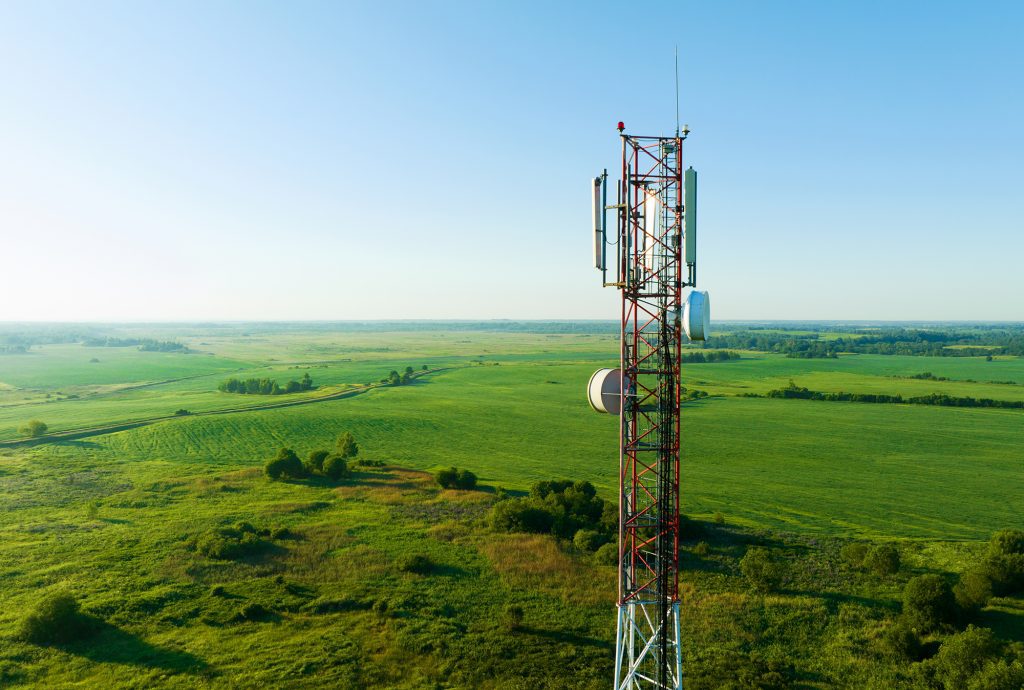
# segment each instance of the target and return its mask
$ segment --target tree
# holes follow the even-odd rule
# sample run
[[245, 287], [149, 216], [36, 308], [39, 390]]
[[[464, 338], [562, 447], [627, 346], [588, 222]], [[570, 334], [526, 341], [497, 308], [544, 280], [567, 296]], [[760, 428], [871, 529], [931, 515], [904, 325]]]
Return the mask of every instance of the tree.
[[37, 419], [33, 419], [28, 422], [19, 429], [19, 432], [34, 438], [45, 435], [48, 430], [48, 425]]
[[414, 371], [412, 366], [407, 366], [405, 369], [404, 373], [410, 375], [412, 375]]
[[574, 546], [581, 551], [588, 552], [593, 552], [605, 544], [608, 540], [607, 536], [594, 530], [584, 529], [579, 529], [576, 533], [573, 539]]
[[892, 575], [899, 571], [900, 565], [900, 556], [898, 550], [894, 547], [890, 545], [879, 545], [869, 550], [866, 554], [863, 561], [863, 565], [879, 576]]
[[955, 610], [953, 593], [948, 582], [939, 575], [927, 574], [912, 578], [907, 582], [903, 596], [903, 614], [909, 624], [919, 631], [925, 633], [930, 632], [953, 619]]
[[306, 462], [306, 467], [309, 473], [324, 473], [324, 461], [331, 455], [330, 451], [322, 449], [311, 451]]
[[435, 479], [440, 486], [445, 489], [456, 488], [458, 483], [459, 473], [458, 469], [454, 467], [440, 470], [435, 474]]
[[471, 490], [475, 489], [477, 482], [477, 476], [472, 472], [467, 469], [463, 469], [458, 474], [456, 482], [457, 488], [463, 490]]
[[760, 547], [750, 547], [740, 561], [740, 567], [741, 571], [754, 590], [764, 592], [771, 591], [778, 587], [782, 578], [782, 570], [780, 566], [772, 557], [768, 550]]
[[395, 370], [392, 370], [387, 377], [386, 382], [389, 385], [401, 385], [402, 381], [401, 375]]
[[330, 479], [336, 481], [348, 475], [349, 471], [345, 457], [335, 454], [326, 458], [323, 464], [323, 473]]
[[309, 373], [307, 371], [303, 376], [300, 383], [301, 390], [309, 390], [313, 388], [313, 383]]
[[304, 477], [306, 473], [303, 464], [295, 452], [295, 451], [289, 448], [282, 447], [278, 452], [277, 456], [266, 464], [265, 469], [265, 473], [272, 479], [277, 479], [283, 476], [291, 478], [300, 478]]
[[551, 531], [553, 521], [553, 517], [551, 513], [535, 506], [525, 499], [512, 499], [497, 503], [492, 507], [489, 517], [490, 524], [495, 529], [508, 532], [547, 533]]
[[337, 451], [339, 455], [344, 458], [351, 458], [357, 456], [359, 452], [359, 446], [351, 432], [346, 431], [339, 436], [336, 443]]
[[965, 631], [947, 638], [941, 645], [937, 654], [930, 661], [935, 679], [941, 683], [944, 688], [951, 689], [966, 688], [970, 679], [981, 671], [989, 661], [995, 658], [999, 651], [1000, 644], [990, 629], [969, 626]]
[[992, 581], [986, 573], [974, 570], [963, 573], [953, 590], [955, 599], [958, 605], [967, 612], [985, 607], [993, 595]]

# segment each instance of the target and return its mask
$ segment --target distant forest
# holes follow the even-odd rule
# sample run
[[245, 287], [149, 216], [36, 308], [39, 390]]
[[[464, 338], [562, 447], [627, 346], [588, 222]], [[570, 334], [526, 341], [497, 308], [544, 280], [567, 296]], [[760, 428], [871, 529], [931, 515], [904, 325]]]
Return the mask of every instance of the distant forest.
[[[1024, 356], [1024, 326], [986, 327], [949, 326], [941, 329], [901, 328], [856, 329], [848, 331], [833, 330], [798, 334], [779, 332], [778, 328], [761, 330], [754, 328], [711, 336], [702, 346], [708, 348], [730, 348], [779, 353], [796, 358], [816, 358], [835, 357], [840, 353], [851, 353], [893, 355], [923, 355], [948, 357], [985, 356], [996, 354]], [[804, 326], [802, 330], [811, 330]]]

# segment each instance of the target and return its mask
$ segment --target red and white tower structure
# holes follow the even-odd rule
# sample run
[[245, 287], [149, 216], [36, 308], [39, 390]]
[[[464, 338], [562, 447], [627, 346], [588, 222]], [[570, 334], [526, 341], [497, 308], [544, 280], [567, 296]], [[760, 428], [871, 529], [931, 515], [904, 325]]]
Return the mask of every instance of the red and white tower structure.
[[[619, 123], [622, 152], [621, 178], [616, 187], [616, 204], [607, 204], [607, 172], [593, 181], [595, 264], [604, 276], [604, 285], [621, 290], [621, 343], [619, 368], [598, 370], [588, 384], [588, 397], [595, 410], [618, 415], [620, 422], [619, 455], [619, 556], [615, 690], [681, 689], [682, 685], [679, 582], [681, 349], [684, 339], [703, 340], [708, 327], [708, 294], [691, 289], [696, 287], [696, 171], [683, 168], [682, 148], [688, 129], [669, 137], [629, 135]], [[614, 236], [609, 239], [606, 224], [609, 209], [617, 220]], [[615, 255], [615, 267], [607, 266], [610, 253]], [[614, 281], [607, 281], [608, 270], [614, 271]]]

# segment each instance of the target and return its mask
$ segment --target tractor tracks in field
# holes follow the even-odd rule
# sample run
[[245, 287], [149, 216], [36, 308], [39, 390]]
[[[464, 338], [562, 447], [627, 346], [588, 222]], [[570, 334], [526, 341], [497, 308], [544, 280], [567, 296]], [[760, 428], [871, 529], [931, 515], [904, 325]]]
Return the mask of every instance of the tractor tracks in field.
[[[111, 424], [50, 433], [36, 438], [24, 438], [0, 441], [0, 448], [10, 448], [25, 447], [76, 440], [128, 430], [170, 420], [261, 411], [306, 405], [353, 397], [372, 390], [393, 387], [385, 383], [371, 383], [319, 396], [253, 405], [196, 412], [185, 415], [170, 414]], [[464, 365], [432, 369], [413, 373], [413, 380], [429, 375], [466, 367], [471, 365]]]

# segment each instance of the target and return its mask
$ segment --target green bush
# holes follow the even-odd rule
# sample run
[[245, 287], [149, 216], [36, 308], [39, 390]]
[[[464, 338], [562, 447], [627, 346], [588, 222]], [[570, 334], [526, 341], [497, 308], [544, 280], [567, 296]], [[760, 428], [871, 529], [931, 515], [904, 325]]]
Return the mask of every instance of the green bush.
[[973, 677], [968, 684], [967, 690], [1019, 690], [1024, 687], [1024, 664], [1020, 661], [1010, 663], [1003, 659], [989, 661], [980, 672]]
[[48, 425], [41, 421], [36, 419], [29, 421], [20, 428], [18, 432], [34, 438], [45, 435], [48, 430]]
[[447, 489], [454, 488], [457, 486], [459, 473], [456, 467], [451, 467], [449, 468], [440, 470], [436, 473], [435, 478], [437, 482], [441, 487]]
[[307, 472], [311, 474], [316, 473], [323, 473], [325, 460], [331, 455], [330, 451], [322, 449], [311, 451], [306, 462], [306, 466]]
[[346, 459], [356, 457], [359, 452], [359, 446], [351, 432], [343, 432], [338, 438], [336, 443], [337, 453]]
[[574, 546], [578, 549], [585, 552], [593, 552], [608, 542], [608, 536], [594, 530], [582, 529], [577, 531], [573, 539]]
[[607, 543], [597, 549], [594, 555], [594, 559], [598, 564], [615, 566], [618, 565], [618, 546], [614, 543]]
[[956, 603], [964, 610], [974, 610], [982, 608], [987, 605], [993, 594], [992, 582], [989, 576], [983, 572], [975, 570], [963, 573], [953, 590]]
[[1024, 531], [1020, 530], [1002, 530], [994, 533], [990, 539], [989, 548], [991, 554], [1024, 554]]
[[853, 568], [860, 568], [863, 564], [869, 548], [867, 544], [856, 542], [844, 545], [840, 551], [841, 559]]
[[477, 476], [472, 472], [466, 469], [460, 470], [454, 466], [437, 472], [435, 478], [438, 484], [445, 489], [471, 490], [475, 488], [477, 483]]
[[990, 629], [969, 626], [965, 631], [947, 638], [941, 645], [938, 652], [928, 663], [934, 679], [948, 690], [960, 690], [967, 687], [970, 680], [975, 676], [980, 674], [985, 667], [999, 652], [1000, 645]]
[[81, 614], [78, 601], [71, 595], [64, 593], [48, 595], [39, 601], [33, 611], [22, 620], [18, 637], [28, 642], [41, 645], [69, 643], [87, 637], [94, 630], [88, 618]]
[[325, 476], [332, 480], [336, 481], [348, 475], [349, 471], [346, 459], [338, 454], [328, 456], [323, 465], [323, 472]]
[[205, 532], [195, 539], [194, 544], [195, 550], [202, 555], [215, 560], [234, 560], [258, 553], [267, 547], [267, 543], [260, 538], [253, 527], [248, 524], [249, 529], [245, 529], [246, 523], [242, 523], [243, 527], [225, 528], [216, 529]]
[[299, 478], [306, 476], [306, 470], [294, 450], [283, 447], [279, 449], [277, 456], [266, 464], [264, 469], [267, 476], [273, 479], [278, 479], [282, 477]]
[[551, 513], [534, 505], [527, 499], [520, 498], [498, 502], [492, 508], [489, 515], [489, 523], [495, 529], [509, 532], [550, 533], [553, 522], [553, 517]]
[[915, 577], [907, 582], [903, 596], [903, 614], [908, 624], [920, 632], [925, 633], [930, 632], [953, 620], [955, 612], [955, 603], [953, 594], [948, 582], [939, 575], [928, 574]]
[[474, 490], [477, 484], [477, 476], [472, 472], [467, 469], [463, 469], [458, 474], [456, 485], [460, 490]]
[[240, 607], [236, 614], [235, 619], [241, 621], [261, 621], [269, 619], [273, 615], [271, 611], [261, 604], [254, 602], [249, 602]]
[[890, 545], [880, 545], [874, 547], [867, 551], [863, 561], [863, 566], [880, 576], [892, 575], [898, 572], [900, 568], [900, 556], [898, 550], [894, 547]]
[[914, 661], [920, 658], [921, 650], [921, 643], [918, 634], [903, 621], [898, 621], [884, 629], [879, 639], [881, 650], [888, 657], [901, 661]]
[[750, 547], [740, 561], [740, 569], [750, 585], [754, 590], [762, 592], [772, 591], [780, 585], [782, 578], [782, 568], [773, 558], [769, 551], [760, 547]]
[[420, 574], [428, 574], [434, 569], [434, 563], [428, 556], [420, 554], [415, 554], [400, 558], [397, 563], [399, 571]]
[[693, 551], [694, 554], [702, 558], [708, 556], [710, 552], [710, 548], [709, 544], [705, 541], [700, 541], [694, 546]]
[[1024, 554], [1008, 553], [991, 553], [980, 567], [980, 572], [984, 573], [991, 580], [994, 594], [1001, 596], [1011, 594], [1024, 588]]

